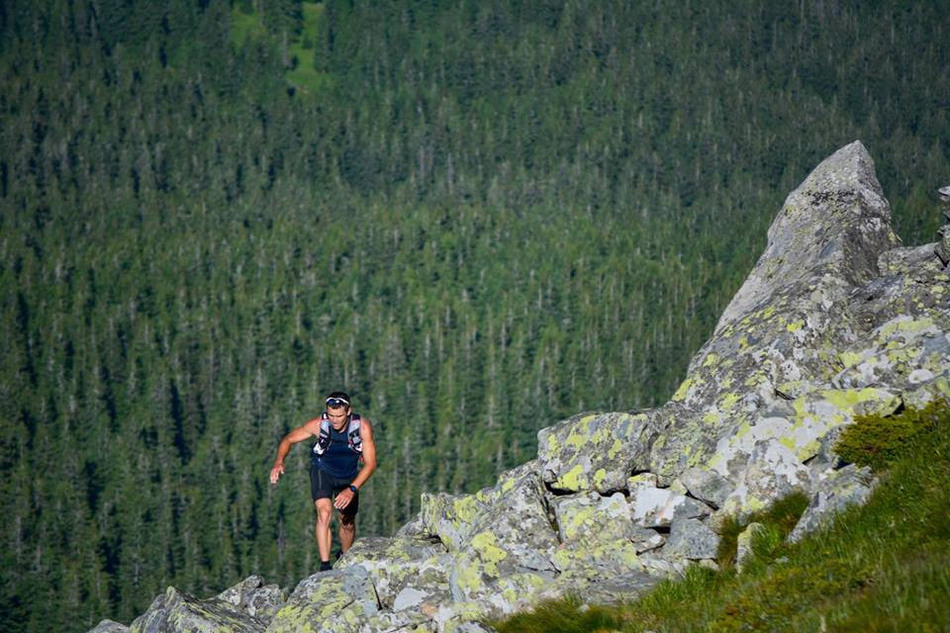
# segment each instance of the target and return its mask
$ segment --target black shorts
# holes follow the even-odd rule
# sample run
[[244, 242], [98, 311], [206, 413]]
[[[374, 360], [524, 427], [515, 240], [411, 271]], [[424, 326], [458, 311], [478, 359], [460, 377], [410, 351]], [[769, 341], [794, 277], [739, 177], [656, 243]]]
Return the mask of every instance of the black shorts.
[[[310, 473], [312, 498], [314, 502], [322, 498], [333, 498], [352, 483], [353, 478], [343, 479], [336, 478], [311, 464]], [[350, 503], [340, 512], [347, 516], [354, 516], [358, 512], [359, 502], [359, 493], [356, 493]]]

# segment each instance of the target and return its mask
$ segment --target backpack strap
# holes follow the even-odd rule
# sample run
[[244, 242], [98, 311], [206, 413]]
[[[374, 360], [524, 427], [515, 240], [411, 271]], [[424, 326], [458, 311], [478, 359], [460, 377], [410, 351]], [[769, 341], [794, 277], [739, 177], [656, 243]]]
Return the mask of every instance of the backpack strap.
[[347, 436], [350, 449], [358, 453], [362, 454], [362, 445], [360, 432], [361, 428], [361, 416], [356, 413], [352, 413], [349, 422]]
[[[319, 456], [324, 454], [329, 448], [331, 441], [331, 423], [325, 410], [320, 419], [320, 430], [317, 441], [313, 446], [312, 450], [314, 454]], [[349, 448], [356, 453], [362, 453], [362, 445], [360, 433], [361, 425], [361, 416], [355, 412], [350, 414], [347, 430], [347, 440]]]

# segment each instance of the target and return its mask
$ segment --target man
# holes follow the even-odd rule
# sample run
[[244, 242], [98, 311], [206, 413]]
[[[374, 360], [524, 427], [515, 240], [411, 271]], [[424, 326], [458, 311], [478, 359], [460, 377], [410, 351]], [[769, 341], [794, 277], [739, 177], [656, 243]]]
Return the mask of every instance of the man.
[[330, 526], [333, 507], [340, 512], [339, 538], [341, 545], [341, 553], [345, 553], [355, 540], [355, 519], [359, 504], [358, 492], [376, 469], [376, 449], [370, 421], [352, 412], [349, 396], [343, 392], [333, 392], [325, 399], [326, 409], [321, 416], [308, 422], [287, 434], [279, 444], [275, 463], [270, 472], [270, 482], [275, 485], [284, 471], [283, 462], [292, 445], [315, 436], [317, 440], [313, 447], [310, 471], [312, 497], [317, 513], [315, 536], [321, 561], [320, 572], [333, 568], [330, 559], [331, 535]]

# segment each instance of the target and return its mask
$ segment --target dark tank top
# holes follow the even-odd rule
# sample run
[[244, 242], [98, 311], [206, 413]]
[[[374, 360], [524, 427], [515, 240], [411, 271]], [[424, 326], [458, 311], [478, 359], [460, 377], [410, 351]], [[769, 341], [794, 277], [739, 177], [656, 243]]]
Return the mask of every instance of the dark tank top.
[[317, 468], [338, 479], [353, 479], [358, 474], [360, 454], [352, 450], [348, 444], [347, 427], [342, 431], [337, 431], [330, 425], [330, 445], [322, 456], [314, 455], [313, 461]]

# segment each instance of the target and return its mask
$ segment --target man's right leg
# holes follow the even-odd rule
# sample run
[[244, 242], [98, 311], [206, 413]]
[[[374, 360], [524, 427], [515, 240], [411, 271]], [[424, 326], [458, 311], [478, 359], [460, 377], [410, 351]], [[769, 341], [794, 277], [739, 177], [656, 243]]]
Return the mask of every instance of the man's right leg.
[[315, 501], [317, 515], [315, 527], [315, 536], [321, 563], [321, 571], [329, 567], [330, 563], [331, 534], [330, 527], [333, 507], [331, 499], [327, 498], [320, 498]]

